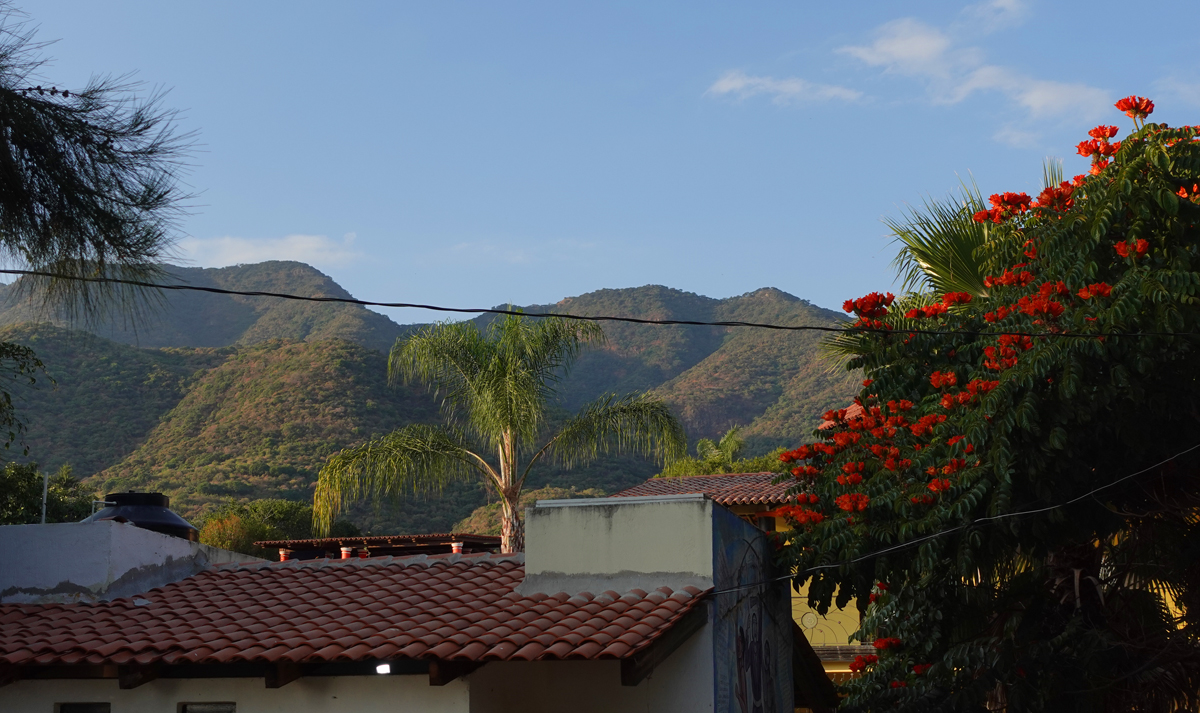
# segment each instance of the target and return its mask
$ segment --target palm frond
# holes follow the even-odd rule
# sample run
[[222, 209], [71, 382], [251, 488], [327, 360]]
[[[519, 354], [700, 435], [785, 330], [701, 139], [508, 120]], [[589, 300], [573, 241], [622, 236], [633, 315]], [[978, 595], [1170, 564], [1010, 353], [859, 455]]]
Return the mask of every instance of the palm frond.
[[1044, 159], [1043, 170], [1043, 188], [1057, 188], [1064, 180], [1064, 172], [1062, 160], [1054, 157], [1048, 157]]
[[983, 281], [987, 267], [975, 250], [987, 240], [986, 225], [972, 221], [972, 215], [985, 208], [979, 189], [973, 183], [969, 186], [964, 184], [960, 198], [941, 201], [926, 199], [921, 210], [911, 209], [901, 221], [885, 217], [884, 221], [902, 247], [893, 263], [903, 280], [903, 289], [907, 291], [964, 292], [977, 296], [988, 293]]
[[496, 474], [484, 460], [467, 447], [460, 435], [449, 430], [427, 425], [410, 425], [352, 448], [346, 449], [332, 456], [320, 472], [314, 498], [313, 527], [316, 534], [323, 537], [328, 532], [334, 520], [349, 504], [366, 500], [397, 500], [408, 494], [424, 494], [439, 491], [452, 481], [482, 474], [489, 479], [498, 480]]
[[613, 451], [650, 456], [663, 463], [686, 455], [687, 439], [681, 424], [663, 401], [645, 394], [633, 394], [620, 397], [609, 394], [586, 406], [575, 416], [566, 422], [557, 434], [530, 461], [525, 474], [543, 454], [547, 454], [568, 468], [593, 461], [601, 455]]

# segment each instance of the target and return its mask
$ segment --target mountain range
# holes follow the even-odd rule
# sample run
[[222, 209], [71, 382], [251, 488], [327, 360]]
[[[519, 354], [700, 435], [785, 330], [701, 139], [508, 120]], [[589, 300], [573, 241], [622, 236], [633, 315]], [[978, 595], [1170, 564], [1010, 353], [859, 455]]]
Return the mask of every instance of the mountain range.
[[[0, 288], [0, 340], [31, 346], [55, 383], [13, 388], [14, 405], [29, 428], [23, 437], [31, 459], [49, 469], [69, 464], [99, 492], [149, 488], [170, 494], [177, 509], [192, 518], [224, 500], [269, 497], [309, 499], [318, 470], [332, 452], [406, 423], [439, 419], [435, 398], [420, 388], [386, 384], [386, 349], [417, 325], [401, 325], [362, 306], [169, 291], [149, 318], [134, 326], [118, 319], [80, 324], [30, 305], [17, 284]], [[846, 372], [831, 373], [817, 357], [816, 333], [721, 327], [655, 326], [605, 322], [606, 343], [585, 351], [561, 383], [553, 421], [607, 392], [653, 391], [678, 412], [692, 440], [716, 436], [739, 424], [751, 455], [806, 438], [824, 410], [843, 405], [856, 392], [856, 381]], [[658, 286], [596, 291], [548, 305], [529, 305], [528, 311], [703, 321], [738, 320], [796, 325], [829, 325], [841, 316], [770, 287], [723, 300]], [[271, 262], [215, 269], [167, 267], [167, 281], [229, 289], [349, 297], [349, 293], [324, 274], [300, 262]], [[359, 507], [352, 517], [369, 532], [443, 532], [490, 497], [477, 482], [450, 485], [442, 496], [375, 509]], [[656, 464], [628, 456], [612, 456], [572, 472], [547, 468], [531, 476], [530, 486], [616, 491], [658, 472]]]

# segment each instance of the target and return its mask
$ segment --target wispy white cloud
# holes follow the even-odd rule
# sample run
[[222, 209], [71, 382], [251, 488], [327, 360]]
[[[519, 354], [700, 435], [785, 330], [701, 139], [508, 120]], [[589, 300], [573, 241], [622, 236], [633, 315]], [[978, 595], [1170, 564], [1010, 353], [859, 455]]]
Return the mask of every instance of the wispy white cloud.
[[1194, 105], [1200, 105], [1200, 82], [1191, 82], [1182, 80], [1175, 77], [1168, 77], [1155, 81], [1153, 85], [1156, 91], [1165, 94], [1173, 95], [1181, 100]]
[[1027, 110], [1031, 118], [1039, 119], [1061, 116], [1075, 116], [1090, 120], [1102, 117], [1111, 107], [1111, 99], [1106, 91], [1085, 84], [1033, 79], [1001, 66], [987, 65], [976, 69], [959, 82], [944, 100], [948, 103], [956, 103], [979, 91], [999, 91]]
[[838, 51], [856, 58], [872, 66], [882, 67], [887, 70], [907, 74], [942, 76], [949, 72], [948, 60], [952, 42], [944, 32], [912, 18], [903, 18], [886, 23], [876, 30], [874, 40], [870, 45], [841, 47]]
[[986, 0], [979, 3], [967, 6], [962, 13], [963, 19], [958, 25], [960, 29], [965, 30], [969, 29], [979, 34], [986, 34], [1019, 25], [1029, 16], [1029, 4], [1023, 0]]
[[186, 237], [177, 244], [183, 257], [191, 264], [207, 267], [213, 267], [260, 262], [267, 260], [295, 260], [319, 267], [343, 266], [354, 262], [362, 257], [362, 253], [354, 248], [355, 233], [347, 233], [339, 240], [323, 235], [292, 234], [277, 238], [263, 238], [257, 239], [228, 236], [209, 238]]
[[1029, 131], [1018, 128], [1008, 124], [993, 135], [993, 139], [1001, 143], [1017, 148], [1032, 148], [1038, 145], [1040, 136], [1035, 132]]
[[533, 265], [551, 263], [573, 262], [585, 259], [593, 259], [597, 243], [573, 239], [550, 240], [535, 244], [518, 246], [509, 241], [485, 239], [457, 243], [435, 252], [440, 256], [448, 251], [455, 261], [478, 263], [497, 263], [511, 265]]
[[732, 70], [722, 75], [705, 93], [719, 96], [732, 95], [742, 99], [758, 95], [770, 95], [775, 103], [789, 103], [803, 101], [821, 101], [836, 100], [853, 101], [863, 97], [861, 92], [843, 87], [815, 83], [799, 78], [777, 78], [766, 76], [753, 76], [738, 70]]
[[[871, 44], [841, 47], [838, 51], [884, 71], [907, 75], [924, 82], [932, 101], [943, 104], [956, 104], [978, 93], [993, 92], [1006, 97], [1011, 104], [1025, 108], [1026, 119], [1069, 118], [1096, 119], [1110, 109], [1111, 98], [1105, 90], [1082, 83], [1072, 83], [1031, 77], [1004, 66], [986, 63], [983, 51], [977, 47], [960, 45], [952, 38], [965, 34], [957, 29], [950, 33], [912, 18], [903, 18], [880, 25]], [[1028, 10], [1023, 0], [993, 0], [967, 7], [963, 14], [974, 19], [976, 35], [1021, 22]], [[996, 134], [996, 139], [1013, 145], [1018, 130], [1011, 126]]]

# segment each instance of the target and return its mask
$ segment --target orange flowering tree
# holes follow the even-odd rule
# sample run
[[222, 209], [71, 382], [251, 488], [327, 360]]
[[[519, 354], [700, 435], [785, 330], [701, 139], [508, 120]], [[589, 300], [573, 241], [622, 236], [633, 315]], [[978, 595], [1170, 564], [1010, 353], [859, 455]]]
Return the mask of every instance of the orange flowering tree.
[[1118, 143], [1116, 127], [1098, 126], [1077, 149], [1094, 160], [1091, 172], [1030, 197], [1019, 193], [996, 194], [974, 218], [988, 229], [986, 293], [869, 295], [844, 305], [858, 318], [860, 355], [848, 364], [866, 376], [854, 407], [829, 414], [817, 441], [786, 452], [796, 500], [783, 509], [797, 531], [780, 552], [818, 609], [855, 605], [863, 615], [856, 638], [869, 645], [852, 667], [861, 674], [844, 686], [843, 709], [859, 711], [1060, 710], [1192, 710], [1200, 700], [1200, 450], [1200, 407], [1200, 127], [1173, 128], [1147, 121], [1154, 104], [1132, 96], [1116, 105], [1134, 119], [1134, 129]]

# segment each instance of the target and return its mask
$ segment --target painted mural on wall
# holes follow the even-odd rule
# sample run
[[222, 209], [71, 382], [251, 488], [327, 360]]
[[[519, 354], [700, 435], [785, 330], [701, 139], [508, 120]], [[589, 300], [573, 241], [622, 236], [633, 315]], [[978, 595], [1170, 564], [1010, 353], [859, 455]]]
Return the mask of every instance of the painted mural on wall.
[[714, 644], [716, 652], [734, 652], [735, 656], [719, 655], [714, 661], [716, 711], [723, 713], [778, 713], [793, 710], [793, 693], [791, 689], [791, 635], [790, 600], [786, 583], [760, 584], [772, 575], [770, 549], [763, 533], [724, 508], [714, 508], [714, 580], [718, 590], [742, 586], [746, 588], [716, 595], [712, 609]]

